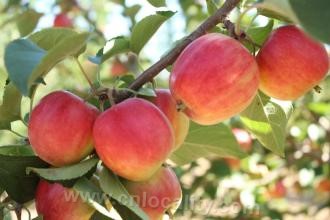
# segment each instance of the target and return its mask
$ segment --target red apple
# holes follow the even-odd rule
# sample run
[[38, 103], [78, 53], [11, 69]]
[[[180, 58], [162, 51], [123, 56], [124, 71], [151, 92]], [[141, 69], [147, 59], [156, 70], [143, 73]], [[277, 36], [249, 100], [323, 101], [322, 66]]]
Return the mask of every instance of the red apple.
[[182, 195], [180, 184], [174, 172], [170, 168], [166, 167], [161, 167], [157, 172], [157, 173], [147, 180], [142, 182], [123, 181], [126, 188], [140, 207], [148, 216], [152, 220], [161, 220], [165, 213], [169, 211], [172, 215], [179, 206], [181, 201]]
[[61, 14], [57, 14], [55, 17], [53, 25], [55, 27], [67, 27], [69, 28], [73, 27], [73, 23], [71, 19], [70, 19], [66, 13], [59, 13]]
[[301, 30], [294, 26], [290, 25], [281, 27], [273, 31], [260, 50], [257, 56], [257, 60], [260, 71], [260, 89], [266, 94], [272, 97], [283, 100], [294, 100], [303, 95], [317, 85], [325, 76], [329, 68], [329, 62], [327, 53], [323, 45], [313, 39], [307, 35]]
[[28, 129], [29, 140], [33, 149], [40, 158], [54, 166], [59, 167], [75, 163], [86, 157], [93, 149], [92, 131], [94, 122], [96, 119], [99, 111], [94, 107], [86, 103], [80, 98], [73, 94], [65, 91], [57, 91], [51, 93], [44, 97], [31, 113]]
[[323, 192], [330, 192], [330, 178], [326, 179], [328, 178], [323, 178], [325, 179], [322, 179], [319, 181], [316, 189], [318, 190], [316, 191]]
[[165, 115], [153, 104], [145, 100], [138, 98], [131, 98], [115, 105], [101, 114], [97, 119], [94, 126], [93, 135], [97, 153], [106, 166], [120, 176], [133, 181], [142, 181], [151, 177], [159, 168], [169, 155], [174, 145], [174, 136], [173, 131], [169, 122]]
[[174, 64], [173, 71], [170, 77], [170, 88], [172, 93], [177, 101], [182, 103], [186, 108], [185, 113], [194, 121], [200, 124], [207, 125], [215, 124], [227, 119], [239, 113], [243, 110], [250, 104], [257, 92], [259, 83], [258, 74], [258, 66], [253, 56], [237, 41], [225, 35], [212, 33], [214, 34], [207, 34], [199, 38], [189, 45], [181, 54]]
[[[233, 128], [232, 131], [236, 139], [240, 146], [243, 150], [247, 151], [251, 150], [252, 144], [252, 139], [249, 133], [246, 131], [242, 129], [238, 128]], [[224, 158], [228, 165], [231, 169], [238, 169], [240, 166], [240, 160], [236, 158], [231, 158], [227, 157], [229, 158]]]
[[119, 60], [116, 59], [112, 64], [110, 71], [110, 74], [113, 76], [120, 76], [125, 75], [128, 71], [127, 67]]
[[281, 198], [285, 196], [286, 194], [286, 188], [283, 183], [282, 181], [278, 181], [273, 185], [269, 186], [267, 193], [267, 195], [269, 199], [274, 198]]
[[79, 197], [79, 194], [72, 189], [64, 187], [60, 183], [55, 183], [51, 184], [43, 180], [41, 180], [38, 185], [35, 198], [36, 208], [39, 215], [42, 215], [44, 220], [89, 220], [93, 214], [95, 210], [91, 207]]
[[157, 97], [153, 99], [153, 103], [166, 115], [170, 122], [173, 128], [175, 137], [175, 146], [173, 150], [174, 151], [178, 149], [183, 143], [188, 133], [189, 127], [189, 118], [183, 113], [177, 110], [177, 105], [169, 90], [167, 89], [158, 89], [156, 92]]
[[241, 148], [247, 151], [251, 150], [252, 144], [252, 139], [249, 133], [243, 129], [237, 128], [233, 128], [232, 131]]

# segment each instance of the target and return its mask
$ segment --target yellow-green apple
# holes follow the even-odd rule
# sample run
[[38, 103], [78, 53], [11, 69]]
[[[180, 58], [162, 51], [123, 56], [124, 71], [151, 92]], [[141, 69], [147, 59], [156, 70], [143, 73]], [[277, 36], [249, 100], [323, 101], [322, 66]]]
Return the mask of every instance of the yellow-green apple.
[[93, 214], [95, 210], [88, 205], [79, 195], [77, 192], [70, 188], [67, 188], [58, 183], [48, 183], [47, 181], [41, 180], [37, 187], [35, 198], [36, 209], [39, 215], [42, 215], [44, 220], [89, 220]]
[[207, 125], [215, 124], [231, 117], [239, 113], [247, 107], [251, 102], [256, 94], [259, 84], [258, 67], [254, 57], [237, 41], [227, 36], [220, 34], [213, 33], [204, 35], [193, 42], [184, 50], [174, 64], [172, 73], [170, 77], [170, 90], [177, 102], [184, 104], [186, 114], [194, 121], [200, 124]]
[[79, 97], [71, 93], [64, 91], [55, 91], [42, 98], [36, 107], [32, 110], [28, 128], [28, 134], [29, 140], [33, 149], [40, 158], [54, 166], [59, 167], [75, 163], [86, 157], [93, 149], [93, 145], [92, 134], [94, 122], [98, 115], [98, 109], [86, 103]]
[[323, 45], [312, 38], [295, 26], [290, 25], [281, 27], [273, 31], [260, 50], [256, 58], [260, 69], [260, 89], [266, 94], [272, 97], [283, 100], [294, 100], [303, 95], [318, 84], [325, 76], [329, 68], [329, 61], [327, 53]]
[[68, 17], [67, 13], [59, 13], [61, 14], [57, 14], [55, 17], [53, 24], [54, 27], [65, 27], [69, 28], [73, 27], [73, 23], [71, 19], [71, 18]]
[[172, 126], [174, 131], [175, 141], [175, 145], [173, 151], [177, 150], [182, 144], [184, 141], [188, 133], [189, 127], [189, 118], [183, 113], [177, 110], [177, 106], [176, 102], [168, 89], [157, 89], [156, 92], [156, 97], [152, 100], [155, 105], [166, 115], [170, 122]]
[[165, 115], [153, 104], [143, 99], [137, 98], [130, 98], [109, 108], [98, 117], [95, 123], [93, 131], [93, 135], [95, 143], [95, 148], [100, 158], [106, 166], [120, 176], [133, 181], [142, 181], [151, 177], [159, 168], [169, 155], [174, 146], [174, 134], [171, 126]]
[[152, 220], [161, 220], [165, 213], [169, 213], [173, 214], [179, 206], [181, 201], [182, 195], [180, 184], [174, 172], [170, 168], [166, 167], [161, 167], [151, 178], [145, 181], [139, 182], [125, 181], [123, 182], [128, 192], [129, 192], [140, 207], [148, 216]]

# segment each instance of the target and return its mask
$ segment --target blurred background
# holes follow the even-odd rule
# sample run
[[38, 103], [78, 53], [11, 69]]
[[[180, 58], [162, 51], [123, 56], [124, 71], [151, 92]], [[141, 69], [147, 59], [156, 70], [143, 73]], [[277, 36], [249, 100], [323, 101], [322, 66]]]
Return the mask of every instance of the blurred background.
[[[242, 160], [223, 158], [201, 158], [191, 164], [174, 168], [181, 182], [184, 194], [182, 203], [175, 219], [301, 219], [330, 220], [330, 79], [329, 75], [320, 86], [322, 89], [320, 93], [312, 92], [293, 103], [294, 111], [288, 124], [285, 151], [286, 157], [282, 158], [263, 148], [257, 140], [243, 129], [238, 117], [225, 122], [235, 129], [234, 133], [243, 149], [250, 155]], [[42, 14], [34, 31], [53, 26], [55, 17], [65, 10], [75, 30], [82, 31], [96, 31], [89, 42], [87, 50], [80, 58], [86, 72], [93, 80], [99, 72], [103, 83], [111, 87], [120, 75], [137, 75], [161, 57], [179, 40], [192, 31], [209, 16], [205, 0], [167, 0], [168, 9], [178, 12], [163, 25], [143, 50], [139, 58], [130, 53], [117, 56], [98, 66], [88, 61], [88, 57], [96, 54], [99, 49], [105, 45], [111, 46], [111, 41], [105, 41], [118, 36], [128, 36], [133, 25], [147, 15], [154, 14], [157, 9], [144, 0], [106, 0], [90, 1], [80, 0], [67, 6], [69, 1], [40, 0], [22, 1], [9, 7], [8, 3], [13, 1], [0, 0], [0, 58], [0, 104], [2, 100], [3, 90], [7, 77], [3, 61], [4, 49], [9, 42], [20, 37], [20, 33], [13, 18], [29, 8]], [[82, 96], [88, 93], [88, 85], [73, 60], [68, 59], [58, 64], [45, 79], [46, 86], [40, 86], [36, 95], [35, 104], [44, 95], [57, 89], [68, 89]], [[0, 146], [23, 142], [27, 134], [26, 127], [20, 120], [11, 124], [16, 133], [0, 130]], [[252, 10], [241, 20], [244, 28], [266, 25], [269, 21], [266, 17], [256, 15], [256, 11]], [[166, 88], [169, 71], [165, 70], [156, 79], [157, 86]], [[29, 100], [23, 97], [22, 118], [29, 112]], [[236, 9], [230, 19], [235, 20], [241, 11]], [[275, 26], [282, 25], [277, 20]], [[220, 5], [221, 1], [216, 1]]]

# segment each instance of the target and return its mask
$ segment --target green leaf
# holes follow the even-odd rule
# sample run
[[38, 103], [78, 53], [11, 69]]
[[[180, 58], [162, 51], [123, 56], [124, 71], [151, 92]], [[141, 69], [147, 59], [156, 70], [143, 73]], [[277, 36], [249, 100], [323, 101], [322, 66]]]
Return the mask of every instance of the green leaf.
[[32, 34], [28, 38], [41, 48], [47, 51], [48, 51], [53, 48], [64, 39], [68, 37], [77, 35], [77, 32], [73, 30], [70, 28], [47, 28]]
[[150, 4], [156, 7], [162, 7], [166, 6], [166, 1], [164, 0], [147, 0]]
[[31, 73], [32, 73], [33, 69], [37, 66], [41, 59], [45, 56], [46, 52], [31, 41], [26, 39], [19, 39], [13, 41], [6, 46], [5, 50], [4, 59], [5, 65], [9, 75], [9, 78], [24, 95], [28, 95], [28, 86], [27, 82]]
[[[122, 53], [128, 52], [130, 49], [130, 43], [129, 39], [122, 36], [111, 39], [111, 40], [108, 41], [106, 47], [109, 47], [110, 49], [106, 51], [105, 52], [103, 47], [102, 50], [101, 48], [102, 52], [100, 55], [96, 55], [93, 60], [89, 59], [94, 63], [98, 64], [102, 63], [110, 58], [115, 55]], [[111, 46], [107, 46], [110, 44], [112, 44]], [[94, 59], [97, 58], [99, 59]]]
[[291, 22], [298, 23], [298, 20], [289, 3], [288, 0], [264, 0], [262, 3], [258, 4], [258, 10], [259, 14], [261, 14], [265, 16], [281, 20], [288, 22]]
[[286, 133], [286, 126], [289, 118], [293, 110], [291, 102], [288, 102], [273, 100], [260, 93], [254, 98], [254, 100], [247, 109], [243, 111], [240, 115], [241, 120], [247, 129], [256, 136], [257, 139], [267, 148], [277, 154], [283, 157], [284, 155], [284, 148]]
[[131, 39], [131, 50], [137, 54], [138, 54], [145, 45], [151, 38], [164, 22], [168, 19], [173, 16], [175, 12], [169, 11], [160, 11], [162, 12], [157, 12], [157, 14], [148, 16], [144, 18], [133, 27]]
[[85, 175], [94, 168], [95, 168], [99, 160], [96, 158], [91, 158], [76, 164], [68, 166], [57, 168], [40, 168], [28, 167], [26, 171], [28, 174], [32, 172], [36, 173], [39, 176], [47, 180], [52, 181], [62, 181], [76, 179]]
[[28, 9], [22, 13], [17, 17], [16, 24], [21, 36], [22, 37], [23, 37], [31, 33], [36, 27], [40, 18], [44, 14], [40, 13], [39, 13], [32, 9]]
[[[275, 21], [271, 20], [265, 26], [261, 27], [253, 27], [249, 29], [248, 29], [246, 33], [253, 42], [261, 46], [262, 46], [264, 42], [267, 38], [271, 32]], [[247, 48], [251, 51], [253, 51], [253, 45], [249, 44], [246, 44]]]
[[27, 166], [42, 167], [46, 167], [49, 165], [37, 157], [33, 155], [33, 153], [29, 146], [23, 145], [15, 145], [13, 146], [6, 146], [0, 147], [0, 187], [4, 189], [12, 199], [19, 203], [24, 203], [33, 199], [34, 198], [35, 190], [40, 179], [35, 175], [26, 175], [25, 171]]
[[13, 41], [6, 47], [5, 54], [5, 64], [9, 74], [9, 77], [21, 92], [24, 95], [29, 95], [31, 87], [38, 83], [38, 79], [42, 78], [46, 74], [59, 62], [70, 56], [76, 56], [83, 52], [86, 42], [89, 37], [89, 33], [72, 33], [72, 31], [68, 31], [61, 29], [57, 29], [53, 28], [44, 30], [32, 35], [30, 39], [21, 39]]
[[209, 15], [213, 15], [218, 9], [218, 7], [213, 0], [206, 0], [207, 6], [207, 8]]
[[[100, 186], [102, 190], [112, 198], [118, 202], [125, 206], [131, 211], [133, 212], [143, 220], [147, 220], [148, 218], [147, 216], [140, 208], [135, 202], [134, 200], [127, 191], [117, 176], [104, 167], [103, 168], [100, 173]], [[121, 210], [116, 210], [119, 211]]]
[[2, 105], [1, 103], [0, 108], [0, 130], [3, 129], [10, 129], [11, 127], [11, 122], [15, 121], [20, 119], [21, 109], [21, 102], [22, 96], [16, 87], [11, 83], [9, 83], [5, 88]]
[[106, 201], [103, 201], [107, 198], [103, 197], [104, 193], [90, 181], [86, 178], [81, 178], [73, 185], [74, 190], [78, 192], [80, 197], [85, 201], [92, 207], [100, 213], [106, 218], [103, 219], [112, 219], [110, 213], [104, 206], [100, 205]]
[[295, 14], [298, 19], [300, 25], [310, 34], [321, 41], [325, 43], [330, 43], [330, 22], [329, 24], [330, 18], [330, 0], [320, 0], [316, 1], [306, 0], [289, 0], [291, 7]]
[[242, 158], [248, 156], [240, 148], [238, 143], [236, 139], [229, 128], [224, 124], [219, 124], [211, 126], [202, 126], [192, 122], [191, 121], [188, 135], [183, 144], [180, 148], [171, 155], [170, 159], [179, 165], [183, 165], [194, 161], [199, 158], [203, 157], [207, 157], [213, 155], [221, 157], [233, 157]]
[[79, 33], [69, 36], [63, 39], [57, 43], [54, 47], [50, 49], [47, 53], [42, 59], [37, 67], [33, 71], [30, 76], [28, 80], [28, 85], [30, 89], [35, 83], [36, 79], [43, 77], [47, 73], [59, 62], [68, 57], [72, 56], [76, 56], [84, 51], [82, 50], [85, 46], [88, 39], [90, 35], [89, 33]]
[[330, 115], [330, 105], [329, 103], [321, 102], [312, 102], [314, 103], [309, 103], [308, 105], [308, 109], [309, 109], [315, 113], [322, 115]]
[[126, 10], [122, 13], [126, 16], [130, 16], [128, 17], [134, 18], [139, 11], [140, 11], [141, 7], [142, 6], [138, 4], [134, 4], [136, 5], [133, 5], [124, 9]]

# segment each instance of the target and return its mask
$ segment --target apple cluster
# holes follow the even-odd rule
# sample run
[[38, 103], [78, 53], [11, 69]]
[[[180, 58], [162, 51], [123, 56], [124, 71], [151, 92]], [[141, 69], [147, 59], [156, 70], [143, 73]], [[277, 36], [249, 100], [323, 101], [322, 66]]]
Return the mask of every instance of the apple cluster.
[[[180, 203], [181, 197], [180, 184], [174, 172], [164, 164], [168, 157], [183, 144], [189, 129], [189, 120], [204, 125], [212, 125], [228, 119], [244, 110], [253, 100], [259, 89], [269, 96], [284, 100], [293, 100], [303, 95], [318, 84], [325, 76], [329, 68], [329, 59], [324, 47], [295, 26], [284, 26], [273, 31], [255, 58], [238, 40], [216, 33], [207, 34], [192, 42], [180, 55], [174, 65], [170, 80], [170, 89], [156, 89], [156, 97], [148, 100], [136, 97], [130, 98], [112, 106], [103, 112], [76, 96], [66, 91], [53, 92], [44, 97], [31, 113], [28, 130], [29, 140], [36, 154], [42, 159], [55, 167], [61, 167], [79, 162], [95, 151], [105, 166], [122, 178], [124, 186], [151, 220], [160, 220], [165, 213], [173, 213]], [[58, 219], [75, 219], [71, 216], [79, 216], [77, 219], [89, 219], [93, 211], [80, 201], [64, 201], [61, 195], [66, 191], [73, 190], [56, 183], [52, 184], [42, 180], [39, 185], [36, 198], [37, 211], [42, 214], [46, 220]], [[152, 206], [147, 202], [142, 204], [137, 198], [144, 196], [164, 201], [157, 206]], [[71, 212], [63, 212], [59, 218], [58, 207], [65, 207]], [[65, 213], [71, 214], [65, 217]]]

